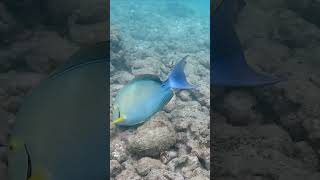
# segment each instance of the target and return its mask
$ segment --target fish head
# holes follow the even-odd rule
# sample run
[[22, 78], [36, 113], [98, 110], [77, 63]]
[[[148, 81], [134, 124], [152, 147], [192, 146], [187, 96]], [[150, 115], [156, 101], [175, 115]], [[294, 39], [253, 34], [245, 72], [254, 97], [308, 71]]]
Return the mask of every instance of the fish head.
[[111, 114], [112, 112], [112, 124], [116, 125], [117, 124], [121, 125], [121, 124], [125, 123], [126, 117], [123, 113], [121, 113], [119, 108], [117, 104], [113, 104], [112, 107]]
[[9, 179], [12, 180], [50, 180], [49, 175], [47, 171], [43, 171], [37, 168], [33, 167], [32, 166], [33, 161], [27, 144], [22, 141], [21, 138], [15, 137], [11, 137], [8, 146], [8, 171]]
[[27, 179], [28, 175], [28, 158], [25, 149], [24, 144], [15, 137], [11, 137], [8, 146], [8, 173], [10, 179], [13, 180]]

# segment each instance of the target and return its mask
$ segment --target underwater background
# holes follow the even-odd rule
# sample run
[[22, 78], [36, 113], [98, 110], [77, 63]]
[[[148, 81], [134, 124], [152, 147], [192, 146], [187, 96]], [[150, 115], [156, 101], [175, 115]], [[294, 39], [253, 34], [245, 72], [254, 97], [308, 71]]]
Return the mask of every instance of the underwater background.
[[[209, 172], [219, 180], [225, 179], [232, 180], [257, 179], [275, 180], [290, 179], [305, 179], [316, 180], [320, 179], [319, 165], [320, 149], [320, 76], [319, 72], [320, 22], [320, 1], [308, 0], [244, 0], [247, 4], [239, 10], [236, 26], [236, 30], [243, 46], [247, 60], [255, 70], [282, 77], [287, 77], [288, 80], [271, 87], [248, 89], [221, 90], [215, 87], [211, 89], [212, 107], [211, 116], [213, 127], [211, 131], [215, 137], [211, 142], [214, 171]], [[207, 86], [208, 54], [197, 50], [206, 51], [209, 42], [203, 43], [208, 35], [195, 30], [188, 35], [193, 40], [188, 42], [184, 34], [174, 36], [174, 26], [164, 26], [162, 22], [174, 23], [168, 9], [166, 15], [154, 21], [150, 20], [134, 29], [144, 32], [148, 31], [144, 26], [157, 26], [159, 30], [172, 28], [171, 34], [173, 39], [180, 37], [186, 44], [174, 40], [170, 41], [168, 32], [158, 37], [167, 41], [140, 41], [145, 46], [138, 46], [135, 39], [126, 32], [132, 32], [118, 21], [114, 21], [112, 28], [112, 60], [111, 64], [113, 97], [122, 86], [140, 72], [157, 74], [164, 80], [176, 62], [184, 55], [190, 55], [186, 68], [188, 80], [199, 85], [201, 93], [184, 91], [176, 94], [176, 103], [168, 106], [149, 122], [161, 122], [128, 130], [111, 128], [111, 174], [113, 179], [129, 178], [144, 179], [158, 177], [168, 179], [206, 179], [208, 175], [208, 129], [204, 128], [208, 123], [209, 89], [203, 88]], [[106, 40], [105, 10], [105, 0], [37, 0], [21, 1], [2, 0], [0, 4], [0, 144], [6, 144], [8, 135], [15, 121], [16, 114], [25, 96], [58, 66], [62, 64], [82, 45]], [[158, 132], [166, 132], [168, 143], [163, 144], [166, 150], [158, 156], [159, 151], [141, 151], [135, 146], [127, 149], [128, 141], [136, 133], [144, 139], [139, 143], [149, 142], [143, 134], [149, 132], [152, 127]], [[7, 151], [5, 147], [0, 147], [0, 180], [7, 180]], [[170, 12], [178, 17], [191, 16], [185, 12], [196, 7], [199, 3], [187, 6], [190, 1], [184, 1], [187, 7], [185, 11]], [[183, 18], [187, 23], [181, 25], [184, 27], [191, 26], [189, 20], [196, 17]], [[142, 18], [157, 16], [153, 5], [153, 12]], [[125, 14], [129, 17], [129, 11], [121, 12], [119, 8], [115, 14]], [[123, 6], [130, 6], [122, 1], [112, 0]], [[194, 10], [195, 14], [207, 12]], [[167, 4], [181, 2], [171, 0]], [[158, 64], [160, 61], [163, 66], [161, 71]], [[205, 145], [201, 148], [197, 149], [197, 144]], [[177, 54], [170, 52], [174, 47]], [[115, 18], [127, 19], [119, 15]], [[168, 66], [166, 61], [174, 61]], [[198, 84], [193, 78], [200, 79]], [[158, 9], [166, 9], [161, 5]], [[134, 50], [138, 47], [143, 51]], [[146, 37], [140, 35], [141, 40]], [[165, 1], [156, 1], [160, 4]], [[208, 21], [204, 20], [201, 26]]]
[[275, 180], [295, 179], [300, 180], [304, 179], [313, 180], [320, 179], [319, 163], [320, 149], [320, 63], [319, 55], [320, 37], [319, 1], [307, 0], [303, 1], [295, 0], [244, 0], [245, 4], [242, 8], [239, 4], [235, 28], [242, 45], [247, 61], [256, 71], [286, 80], [271, 86], [257, 88], [219, 89], [215, 87], [211, 88], [212, 98], [211, 120], [213, 124], [211, 131], [216, 136], [211, 141], [214, 149], [213, 172], [215, 179], [242, 180], [256, 179]]
[[185, 69], [185, 73], [189, 82], [195, 86], [196, 90], [189, 90], [175, 91], [175, 95], [165, 108], [154, 115], [151, 119], [140, 125], [130, 128], [121, 128], [111, 125], [110, 163], [111, 167], [111, 179], [121, 180], [130, 179], [203, 179], [210, 179], [210, 88], [209, 84], [210, 72], [209, 54], [210, 50], [210, 0], [197, 1], [193, 0], [111, 0], [110, 12], [111, 36], [111, 58], [110, 71], [111, 75], [110, 88], [110, 98], [111, 102], [119, 91], [128, 81], [141, 74], [152, 74], [160, 77], [163, 82], [173, 69], [174, 65], [187, 55], [189, 55]]

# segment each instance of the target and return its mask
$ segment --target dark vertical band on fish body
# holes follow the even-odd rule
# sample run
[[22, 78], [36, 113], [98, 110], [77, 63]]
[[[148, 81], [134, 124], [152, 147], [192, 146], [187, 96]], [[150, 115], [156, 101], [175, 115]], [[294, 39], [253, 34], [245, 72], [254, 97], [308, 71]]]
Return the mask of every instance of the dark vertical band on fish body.
[[28, 164], [27, 169], [27, 173], [26, 180], [30, 179], [30, 178], [32, 175], [32, 163], [30, 154], [26, 144], [24, 144], [25, 151], [27, 156], [27, 162]]

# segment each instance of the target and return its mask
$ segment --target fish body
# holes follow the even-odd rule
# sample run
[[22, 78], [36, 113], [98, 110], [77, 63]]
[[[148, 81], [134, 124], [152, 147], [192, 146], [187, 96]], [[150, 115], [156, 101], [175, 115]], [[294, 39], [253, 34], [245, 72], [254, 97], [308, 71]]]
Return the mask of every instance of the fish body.
[[131, 126], [136, 125], [142, 123], [147, 120], [153, 115], [159, 111], [170, 101], [174, 94], [172, 89], [191, 89], [192, 87], [186, 80], [185, 75], [183, 71], [184, 65], [186, 64], [185, 57], [177, 64], [167, 80], [163, 82], [157, 76], [151, 75], [141, 75], [136, 77], [127, 84], [121, 89], [117, 95], [113, 104], [112, 111], [112, 117], [114, 124], [121, 126]]
[[10, 180], [65, 180], [76, 179], [80, 180], [97, 179], [105, 179], [107, 176], [107, 160], [103, 157], [107, 157], [107, 148], [106, 143], [108, 140], [107, 126], [105, 121], [107, 104], [107, 91], [105, 86], [106, 78], [107, 61], [104, 57], [103, 59], [88, 59], [67, 68], [62, 68], [60, 72], [54, 74], [35, 88], [30, 96], [26, 98], [20, 110], [17, 115], [16, 123], [12, 134], [10, 138], [8, 163], [9, 167], [9, 176]]

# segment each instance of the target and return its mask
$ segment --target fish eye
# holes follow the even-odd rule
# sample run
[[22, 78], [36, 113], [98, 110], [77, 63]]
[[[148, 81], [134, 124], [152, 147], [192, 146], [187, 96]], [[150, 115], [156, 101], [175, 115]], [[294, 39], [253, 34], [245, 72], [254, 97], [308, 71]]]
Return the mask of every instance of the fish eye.
[[14, 146], [13, 145], [9, 145], [9, 151], [14, 151]]
[[16, 142], [12, 141], [14, 142], [11, 141], [8, 146], [8, 150], [11, 152], [15, 151], [17, 149], [17, 145]]

